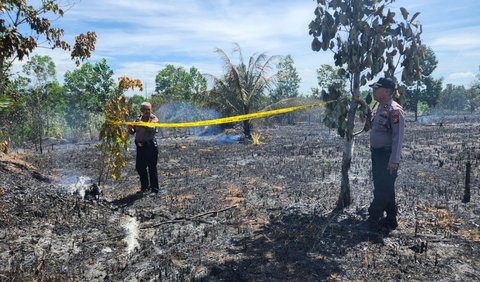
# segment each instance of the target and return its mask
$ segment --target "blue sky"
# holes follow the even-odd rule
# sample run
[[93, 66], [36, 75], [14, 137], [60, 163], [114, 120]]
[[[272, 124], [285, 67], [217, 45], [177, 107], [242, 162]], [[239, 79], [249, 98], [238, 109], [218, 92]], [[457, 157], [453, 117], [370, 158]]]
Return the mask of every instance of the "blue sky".
[[[306, 94], [317, 84], [315, 70], [323, 64], [333, 64], [333, 54], [329, 52], [313, 52], [310, 47], [312, 39], [308, 34], [308, 24], [314, 17], [313, 12], [316, 6], [316, 0], [279, 0], [275, 1], [259, 0], [134, 0], [75, 0], [73, 5], [67, 9], [64, 17], [55, 22], [66, 30], [66, 39], [72, 43], [75, 34], [92, 30], [97, 33], [98, 39], [92, 62], [105, 58], [117, 76], [125, 75], [143, 80], [147, 93], [154, 91], [154, 79], [157, 72], [167, 64], [172, 64], [185, 67], [196, 66], [201, 72], [219, 75], [222, 71], [222, 65], [218, 55], [213, 52], [214, 48], [221, 48], [230, 54], [233, 48], [233, 42], [237, 42], [241, 47], [245, 58], [256, 53], [265, 52], [269, 55], [292, 55], [297, 69], [302, 79], [300, 91]], [[444, 77], [444, 84], [450, 83], [469, 87], [479, 72], [480, 60], [480, 8], [478, 0], [398, 0], [390, 6], [394, 11], [403, 6], [411, 13], [422, 12], [417, 19], [423, 24], [423, 43], [433, 48], [439, 61], [438, 67], [433, 74], [436, 78]], [[63, 82], [63, 72], [76, 68], [67, 53], [59, 50], [38, 49], [37, 53], [51, 56], [57, 65], [58, 79]], [[23, 62], [18, 62], [15, 67], [17, 71]], [[64, 0], [63, 4], [72, 0]]]

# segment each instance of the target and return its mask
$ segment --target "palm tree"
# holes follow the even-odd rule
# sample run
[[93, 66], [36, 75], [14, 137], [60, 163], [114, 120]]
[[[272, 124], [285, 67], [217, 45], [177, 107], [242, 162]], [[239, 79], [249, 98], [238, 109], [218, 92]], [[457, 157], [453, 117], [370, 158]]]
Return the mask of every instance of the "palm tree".
[[[215, 51], [223, 61], [224, 65], [224, 75], [220, 78], [210, 75], [214, 80], [215, 85], [210, 94], [212, 102], [217, 105], [224, 114], [248, 114], [259, 106], [259, 102], [263, 97], [264, 91], [272, 81], [276, 75], [269, 76], [269, 73], [275, 65], [274, 63], [278, 56], [267, 56], [264, 52], [258, 55], [253, 54], [248, 61], [248, 66], [245, 62], [239, 45], [235, 43], [234, 53], [238, 53], [239, 61], [238, 65], [234, 64], [228, 55], [221, 48], [216, 48]], [[243, 124], [244, 133], [247, 138], [251, 139], [251, 125], [250, 120], [245, 120]]]

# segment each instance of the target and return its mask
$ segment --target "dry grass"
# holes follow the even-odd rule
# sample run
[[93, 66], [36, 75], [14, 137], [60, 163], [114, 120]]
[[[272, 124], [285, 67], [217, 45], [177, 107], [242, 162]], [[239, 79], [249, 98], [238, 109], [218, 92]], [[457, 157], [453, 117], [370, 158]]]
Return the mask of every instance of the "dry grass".
[[0, 151], [7, 155], [10, 144], [10, 140], [7, 133], [5, 132], [0, 132]]
[[260, 134], [255, 132], [255, 133], [252, 134], [252, 139], [253, 145], [258, 145], [263, 144], [262, 140], [261, 140], [262, 138]]
[[195, 197], [195, 195], [191, 194], [187, 194], [183, 195], [179, 195], [176, 197], [176, 201], [179, 202], [187, 202], [193, 200]]
[[417, 206], [417, 210], [421, 211], [429, 215], [429, 217], [436, 219], [434, 220], [421, 220], [422, 223], [431, 227], [435, 227], [447, 230], [452, 233], [457, 235], [469, 241], [476, 242], [480, 242], [480, 229], [477, 228], [473, 229], [461, 228], [461, 226], [464, 222], [461, 220], [454, 217], [448, 210], [446, 206], [437, 206], [433, 207], [429, 206]]
[[233, 185], [230, 186], [232, 187], [227, 188], [225, 198], [228, 202], [229, 200], [229, 205], [234, 206], [232, 205], [237, 205], [245, 201], [245, 197], [242, 192], [240, 188]]
[[469, 241], [480, 243], [480, 229], [476, 228], [478, 229], [468, 230], [461, 230], [459, 231], [459, 235]]
[[422, 222], [425, 224], [430, 225], [435, 225], [438, 227], [446, 229], [454, 229], [453, 226], [462, 223], [462, 221], [453, 217], [453, 215], [449, 212], [447, 208], [443, 206], [437, 206], [433, 207], [427, 206], [417, 206], [417, 210], [421, 211], [430, 215], [434, 217], [435, 219], [433, 222], [429, 221]]

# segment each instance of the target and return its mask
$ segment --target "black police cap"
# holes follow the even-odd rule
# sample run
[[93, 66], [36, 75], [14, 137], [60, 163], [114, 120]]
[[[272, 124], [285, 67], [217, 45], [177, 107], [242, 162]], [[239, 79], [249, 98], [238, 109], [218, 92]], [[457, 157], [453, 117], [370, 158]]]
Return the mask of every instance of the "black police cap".
[[395, 83], [391, 78], [380, 78], [378, 81], [370, 85], [370, 87], [375, 88], [381, 88], [394, 89], [396, 88]]

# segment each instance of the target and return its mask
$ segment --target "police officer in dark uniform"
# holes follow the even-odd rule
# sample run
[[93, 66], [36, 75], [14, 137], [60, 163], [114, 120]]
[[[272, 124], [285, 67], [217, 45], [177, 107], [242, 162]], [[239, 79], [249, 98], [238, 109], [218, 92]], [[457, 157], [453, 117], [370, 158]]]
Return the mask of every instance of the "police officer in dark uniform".
[[[136, 160], [136, 169], [140, 177], [141, 189], [142, 192], [148, 192], [149, 190], [153, 193], [158, 193], [159, 189], [157, 168], [158, 154], [157, 141], [156, 143], [155, 135], [157, 131], [155, 127], [137, 126], [128, 125], [128, 131], [131, 135], [135, 134], [135, 142], [137, 151]], [[158, 118], [151, 113], [152, 107], [150, 103], [145, 102], [141, 104], [141, 114], [136, 121], [149, 122], [158, 122]], [[148, 173], [146, 172], [148, 167]]]
[[[392, 230], [397, 229], [397, 210], [395, 198], [395, 190], [394, 186], [400, 161], [401, 150], [404, 136], [405, 124], [405, 115], [401, 106], [393, 100], [396, 90], [396, 86], [393, 80], [389, 78], [380, 78], [377, 83], [372, 84], [374, 98], [379, 104], [372, 116], [372, 127], [370, 133], [370, 139], [373, 179], [374, 185], [374, 198], [368, 210], [369, 217], [367, 221], [370, 227]], [[386, 217], [383, 216], [386, 211]]]

